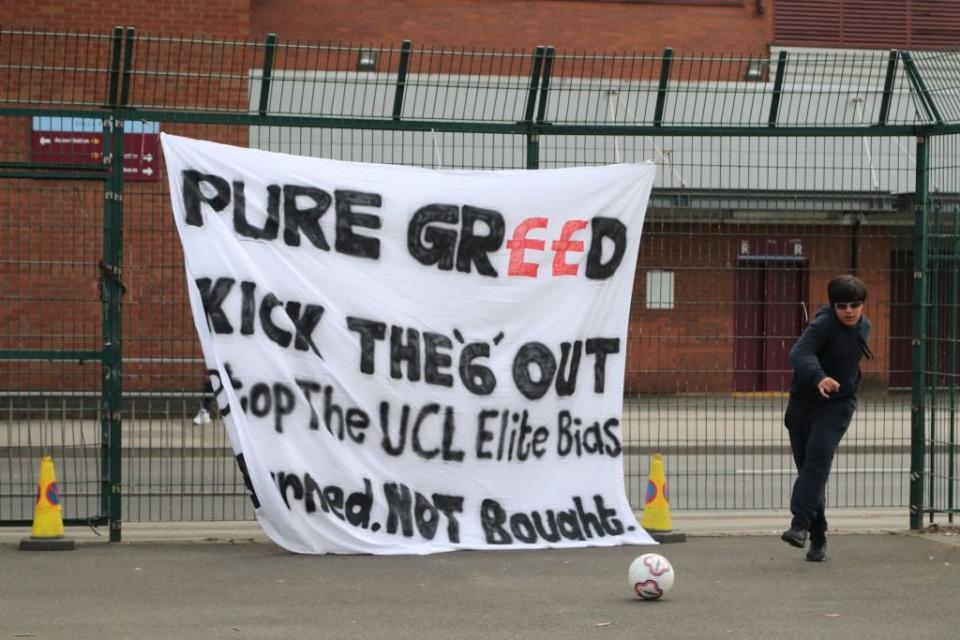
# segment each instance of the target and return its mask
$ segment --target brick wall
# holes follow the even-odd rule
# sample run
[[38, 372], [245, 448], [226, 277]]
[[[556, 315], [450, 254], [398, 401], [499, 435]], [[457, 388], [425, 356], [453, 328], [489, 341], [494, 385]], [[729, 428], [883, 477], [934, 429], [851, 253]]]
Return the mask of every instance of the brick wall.
[[180, 0], [0, 0], [4, 28], [26, 27], [53, 30], [109, 31], [114, 25], [134, 26], [139, 32], [261, 38], [272, 31], [282, 39], [353, 43], [397, 43], [407, 38], [418, 44], [526, 50], [542, 43], [572, 51], [657, 51], [669, 46], [678, 51], [763, 53], [772, 35], [772, 10], [759, 15], [754, 0], [744, 0], [743, 5], [713, 5], [543, 0], [411, 0], [396, 3], [377, 0], [209, 0], [202, 3]]
[[213, 36], [246, 36], [250, 31], [250, 0], [207, 0], [200, 2], [189, 0], [166, 0], [159, 2], [152, 0], [0, 0], [0, 15], [5, 29], [34, 28], [52, 31], [85, 31], [108, 32], [116, 25], [136, 27], [140, 31], [171, 34], [203, 34]]
[[658, 51], [668, 46], [676, 51], [765, 53], [772, 31], [772, 10], [758, 16], [755, 1], [747, 0], [740, 6], [709, 6], [690, 4], [650, 4], [644, 3], [535, 0], [409, 0], [402, 2], [383, 2], [379, 0], [252, 0], [251, 35], [261, 37], [272, 31], [282, 38], [375, 44], [397, 44], [405, 38], [420, 46], [434, 45], [527, 50], [539, 45], [549, 45], [571, 52]]

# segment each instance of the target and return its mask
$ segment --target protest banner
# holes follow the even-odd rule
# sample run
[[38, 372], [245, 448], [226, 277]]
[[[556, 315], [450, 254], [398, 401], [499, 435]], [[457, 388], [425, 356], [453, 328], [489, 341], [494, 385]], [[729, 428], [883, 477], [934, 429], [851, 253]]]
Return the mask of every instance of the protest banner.
[[506, 549], [654, 543], [637, 522], [624, 493], [621, 428], [627, 321], [643, 220], [655, 173], [651, 163], [533, 171], [444, 171], [307, 158], [161, 134], [174, 214], [182, 242], [193, 314], [220, 410], [262, 527], [277, 544], [297, 553], [423, 554], [458, 549]]

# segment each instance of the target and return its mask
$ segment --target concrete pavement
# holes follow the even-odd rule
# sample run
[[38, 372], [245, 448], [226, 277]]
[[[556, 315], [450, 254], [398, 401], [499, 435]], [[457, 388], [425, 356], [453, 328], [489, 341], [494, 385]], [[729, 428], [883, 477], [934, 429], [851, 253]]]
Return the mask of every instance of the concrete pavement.
[[0, 638], [74, 639], [185, 638], [219, 639], [378, 638], [429, 640], [510, 638], [670, 640], [684, 638], [790, 639], [855, 639], [952, 638], [960, 627], [960, 546], [957, 535], [889, 533], [884, 528], [900, 518], [833, 514], [838, 531], [830, 539], [828, 562], [805, 563], [802, 551], [787, 546], [768, 530], [782, 526], [784, 514], [743, 514], [735, 518], [689, 518], [677, 512], [673, 525], [690, 530], [687, 542], [655, 548], [672, 561], [678, 578], [672, 591], [660, 602], [637, 601], [626, 582], [629, 561], [652, 547], [624, 547], [542, 551], [459, 552], [429, 556], [296, 556], [266, 542], [252, 523], [126, 525], [124, 543], [110, 546], [89, 532], [67, 531], [81, 540], [75, 552], [20, 552], [15, 547], [16, 530], [4, 530], [0, 551]]

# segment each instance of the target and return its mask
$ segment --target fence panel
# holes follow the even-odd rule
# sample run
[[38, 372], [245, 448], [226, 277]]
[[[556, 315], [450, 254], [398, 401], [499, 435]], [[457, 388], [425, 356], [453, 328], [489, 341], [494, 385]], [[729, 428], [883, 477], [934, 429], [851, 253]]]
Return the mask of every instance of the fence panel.
[[53, 455], [57, 468], [59, 489], [71, 499], [64, 504], [64, 518], [73, 521], [98, 521], [101, 512], [101, 446], [100, 403], [101, 369], [100, 363], [102, 306], [98, 289], [103, 223], [103, 186], [86, 182], [63, 185], [16, 179], [3, 182], [0, 196], [0, 305], [3, 309], [0, 333], [0, 377], [3, 381], [0, 432], [0, 519], [23, 523], [31, 522], [41, 455]]
[[[121, 228], [103, 194], [122, 186], [122, 514], [127, 521], [239, 520], [254, 517], [222, 425], [201, 419], [204, 369], [190, 315], [179, 241], [173, 223], [163, 161], [148, 146], [159, 131], [285, 153], [446, 169], [548, 168], [655, 160], [659, 170], [644, 230], [629, 324], [624, 425], [626, 487], [635, 508], [642, 508], [650, 453], [664, 452], [674, 509], [786, 509], [794, 471], [782, 419], [790, 373], [786, 352], [825, 297], [826, 281], [840, 272], [857, 272], [868, 284], [874, 360], [865, 363], [861, 404], [836, 461], [827, 501], [834, 507], [901, 507], [930, 515], [956, 513], [957, 283], [960, 180], [956, 148], [960, 77], [957, 54], [920, 52], [805, 52], [775, 49], [768, 58], [689, 56], [671, 52], [583, 55], [539, 47], [530, 51], [447, 50], [402, 44], [373, 47], [165, 36], [120, 29], [104, 35], [0, 31], [0, 219], [4, 257], [0, 282], [4, 425], [0, 429], [0, 525], [28, 521], [40, 451], [54, 452], [69, 519], [103, 521], [109, 490], [103, 451], [121, 444], [109, 435], [101, 362], [110, 320], [102, 300], [104, 241]], [[109, 117], [124, 124], [122, 184], [111, 184], [103, 159]], [[918, 132], [933, 142], [918, 146]]]
[[922, 446], [917, 447], [923, 452], [921, 481], [924, 485], [924, 510], [932, 523], [937, 514], [946, 514], [948, 522], [953, 522], [959, 508], [960, 477], [957, 472], [958, 452], [958, 432], [957, 415], [960, 374], [958, 359], [960, 352], [960, 203], [955, 195], [960, 187], [960, 167], [958, 161], [960, 137], [951, 135], [932, 138], [930, 184], [931, 197], [925, 227], [927, 239], [924, 272], [926, 282], [925, 319], [926, 323], [923, 401], [923, 427]]

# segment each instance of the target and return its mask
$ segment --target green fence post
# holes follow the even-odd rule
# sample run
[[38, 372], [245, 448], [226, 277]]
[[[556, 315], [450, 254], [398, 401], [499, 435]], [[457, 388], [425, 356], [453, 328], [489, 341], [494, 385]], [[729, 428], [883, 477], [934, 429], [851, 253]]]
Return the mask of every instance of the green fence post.
[[123, 122], [112, 115], [104, 121], [104, 139], [109, 148], [110, 173], [106, 184], [104, 220], [103, 255], [100, 265], [100, 275], [103, 303], [103, 346], [101, 431], [102, 435], [102, 478], [105, 512], [109, 520], [109, 540], [118, 543], [121, 539], [121, 299], [123, 292], [122, 277], [122, 209], [123, 187]]
[[928, 478], [928, 492], [925, 496], [932, 523], [935, 511], [938, 507], [938, 481], [937, 446], [938, 390], [941, 374], [939, 356], [941, 333], [939, 320], [941, 300], [940, 299], [940, 271], [943, 266], [942, 237], [939, 202], [933, 201], [927, 207], [926, 225], [929, 230], [927, 234], [927, 259], [924, 271], [925, 287], [928, 295], [926, 336], [933, 342], [927, 352], [926, 373], [925, 381], [928, 385], [924, 429], [927, 441], [925, 471]]
[[269, 94], [272, 75], [275, 52], [277, 38], [274, 33], [269, 33], [266, 38], [264, 49], [264, 58], [262, 70], [259, 100], [258, 110], [259, 116], [266, 116], [269, 104]]
[[103, 122], [104, 162], [109, 169], [105, 186], [103, 244], [100, 274], [103, 310], [102, 327], [103, 348], [101, 392], [101, 496], [102, 510], [109, 522], [109, 542], [121, 542], [122, 504], [122, 466], [121, 415], [122, 393], [121, 379], [122, 343], [121, 329], [123, 284], [122, 279], [122, 242], [124, 129], [121, 110], [129, 101], [135, 29], [129, 28], [125, 37], [122, 77], [115, 54], [110, 83], [110, 114]]
[[778, 54], [778, 59], [768, 118], [768, 126], [773, 127], [777, 126], [777, 120], [782, 96], [786, 65], [787, 61], [787, 52], [782, 50]]
[[120, 106], [125, 108], [128, 104], [132, 85], [132, 69], [133, 51], [136, 40], [136, 28], [128, 27], [126, 34], [126, 41], [124, 51], [124, 61], [123, 80], [121, 88]]
[[947, 445], [948, 454], [948, 520], [952, 525], [956, 509], [957, 461], [957, 442], [956, 435], [958, 351], [958, 344], [960, 337], [958, 322], [960, 318], [959, 300], [960, 294], [960, 238], [957, 233], [960, 228], [960, 208], [954, 206], [952, 210], [952, 248], [949, 292], [950, 290], [949, 346], [949, 413], [949, 437]]
[[541, 73], [545, 54], [545, 47], [539, 45], [535, 51], [525, 108], [523, 124], [527, 126], [527, 144], [526, 169], [539, 169], [539, 136], [538, 131], [532, 130], [532, 126], [534, 117], [539, 90]]
[[899, 53], [897, 50], [890, 50], [888, 56], [888, 60], [883, 91], [877, 123], [880, 126], [886, 125], [889, 114], [890, 103], [892, 96], [896, 70]]
[[541, 77], [536, 120], [538, 124], [542, 124], [544, 121], [551, 76], [554, 56], [555, 51], [554, 47], [547, 47], [545, 54], [545, 59], [542, 71]]
[[404, 40], [402, 43], [399, 58], [392, 116], [394, 121], [398, 121], [401, 119], [406, 81], [412, 44], [410, 40]]
[[[108, 330], [107, 319], [110, 315], [108, 309], [109, 300], [104, 276], [107, 254], [109, 231], [110, 204], [112, 197], [111, 179], [112, 173], [107, 173], [104, 185], [105, 200], [104, 205], [103, 251], [100, 266], [99, 283], [102, 306], [102, 331], [103, 343], [101, 355], [101, 369], [102, 373], [100, 406], [101, 439], [100, 464], [101, 468], [100, 515], [109, 514], [112, 487], [110, 467], [110, 404], [107, 394], [108, 366], [107, 362], [108, 346]], [[115, 26], [113, 34], [110, 77], [106, 107], [114, 110], [119, 102], [121, 70], [121, 57], [123, 46], [123, 27]], [[112, 138], [109, 132], [109, 124], [112, 118], [102, 120], [103, 130], [102, 142], [103, 152], [102, 158], [105, 165], [112, 161]]]
[[910, 529], [921, 529], [924, 510], [924, 489], [923, 485], [925, 440], [926, 349], [927, 343], [927, 280], [925, 271], [927, 266], [927, 240], [928, 184], [929, 142], [921, 135], [917, 141], [914, 244], [913, 285], [912, 376], [910, 501]]
[[111, 108], [117, 104], [119, 97], [120, 71], [121, 69], [121, 55], [123, 47], [123, 28], [120, 26], [115, 26], [113, 33], [113, 37], [111, 51], [111, 66], [107, 105]]
[[536, 132], [527, 133], [526, 162], [526, 169], [535, 170], [539, 168], [539, 134]]
[[656, 100], [653, 125], [657, 127], [662, 126], [663, 115], [673, 57], [673, 52], [672, 48], [666, 48], [663, 53], [661, 64], [659, 80]]

